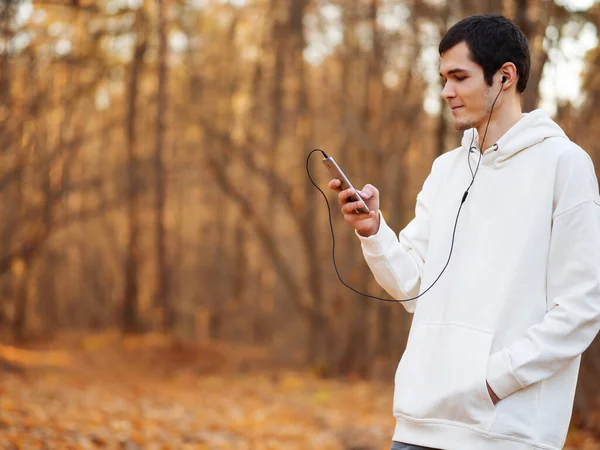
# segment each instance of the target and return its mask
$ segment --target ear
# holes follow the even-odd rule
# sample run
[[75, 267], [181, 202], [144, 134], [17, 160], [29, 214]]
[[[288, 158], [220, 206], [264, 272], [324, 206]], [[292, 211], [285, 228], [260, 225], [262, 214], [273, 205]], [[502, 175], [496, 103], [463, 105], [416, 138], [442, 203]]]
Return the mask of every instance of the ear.
[[497, 76], [502, 86], [502, 89], [507, 89], [513, 86], [516, 88], [516, 85], [518, 81], [518, 75], [516, 67], [514, 63], [508, 62], [501, 67]]

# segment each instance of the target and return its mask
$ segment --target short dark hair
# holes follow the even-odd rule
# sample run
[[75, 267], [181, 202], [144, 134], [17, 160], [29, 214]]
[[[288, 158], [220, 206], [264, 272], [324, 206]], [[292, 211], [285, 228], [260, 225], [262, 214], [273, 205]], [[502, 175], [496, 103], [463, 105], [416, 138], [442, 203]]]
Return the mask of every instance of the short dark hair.
[[482, 67], [486, 83], [491, 86], [493, 81], [493, 74], [500, 69], [505, 62], [512, 62], [516, 67], [518, 77], [517, 90], [520, 94], [525, 90], [529, 78], [531, 62], [527, 38], [517, 26], [504, 16], [497, 14], [483, 14], [468, 17], [458, 22], [449, 29], [442, 39], [439, 45], [439, 54], [441, 55], [461, 42], [465, 42], [469, 49], [470, 57], [473, 61]]

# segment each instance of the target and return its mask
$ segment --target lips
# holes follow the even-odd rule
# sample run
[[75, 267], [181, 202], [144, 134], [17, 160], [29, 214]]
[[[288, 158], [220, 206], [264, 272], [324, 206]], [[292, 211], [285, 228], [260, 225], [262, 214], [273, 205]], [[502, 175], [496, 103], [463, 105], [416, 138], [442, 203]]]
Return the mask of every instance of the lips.
[[458, 105], [460, 106], [451, 106], [452, 111], [455, 111], [463, 107], [463, 105]]

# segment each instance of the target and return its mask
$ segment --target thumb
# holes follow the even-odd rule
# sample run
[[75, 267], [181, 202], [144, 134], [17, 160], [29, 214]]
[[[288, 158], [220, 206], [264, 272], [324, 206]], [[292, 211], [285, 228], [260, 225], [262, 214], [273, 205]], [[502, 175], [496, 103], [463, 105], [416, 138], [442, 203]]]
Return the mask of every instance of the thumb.
[[368, 185], [366, 185], [360, 192], [359, 190], [359, 194], [364, 200], [371, 198], [372, 194], [372, 190], [370, 189]]

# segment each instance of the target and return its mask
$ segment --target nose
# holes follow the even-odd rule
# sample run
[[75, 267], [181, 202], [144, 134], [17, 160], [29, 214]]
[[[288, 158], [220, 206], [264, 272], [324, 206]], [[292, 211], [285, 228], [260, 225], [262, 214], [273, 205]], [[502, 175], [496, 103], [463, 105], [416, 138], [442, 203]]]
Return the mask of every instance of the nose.
[[446, 82], [442, 90], [441, 95], [443, 99], [448, 100], [451, 98], [455, 97], [455, 93], [453, 87], [452, 89], [452, 84], [450, 81]]

